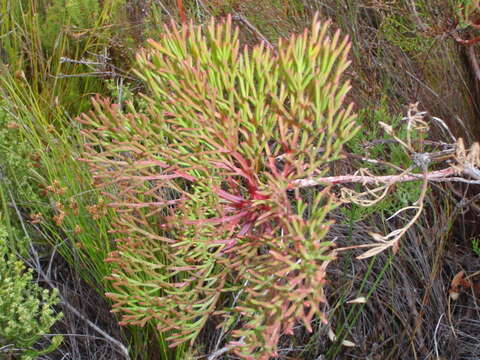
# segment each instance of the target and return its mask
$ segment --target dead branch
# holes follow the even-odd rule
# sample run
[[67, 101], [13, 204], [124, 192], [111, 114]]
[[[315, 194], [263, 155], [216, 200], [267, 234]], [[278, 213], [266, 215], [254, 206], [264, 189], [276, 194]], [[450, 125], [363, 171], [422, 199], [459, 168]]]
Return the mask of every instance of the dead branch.
[[[390, 184], [413, 181], [418, 181], [424, 179], [424, 175], [411, 173], [407, 174], [378, 176], [347, 175], [324, 177], [313, 179], [300, 179], [292, 182], [293, 187], [306, 187], [322, 185], [333, 185], [351, 183], [374, 184]], [[446, 168], [444, 169], [430, 172], [425, 174], [426, 181], [449, 181], [449, 176], [453, 175], [457, 172], [452, 168]]]
[[[413, 204], [400, 209], [390, 217], [395, 217], [406, 210], [415, 210], [415, 213], [405, 225], [385, 235], [370, 232], [370, 236], [374, 239], [373, 243], [341, 248], [336, 251], [343, 251], [356, 248], [365, 248], [370, 249], [356, 258], [365, 259], [392, 248], [395, 253], [398, 249], [401, 239], [412, 226], [416, 223], [423, 211], [429, 182], [463, 182], [473, 184], [480, 184], [480, 143], [475, 143], [467, 150], [462, 139], [456, 139], [442, 120], [435, 118], [436, 123], [440, 122], [455, 143], [441, 145], [446, 150], [428, 153], [423, 151], [423, 143], [417, 144], [412, 137], [414, 131], [427, 132], [429, 128], [428, 121], [433, 119], [424, 112], [418, 111], [418, 104], [411, 105], [405, 118], [407, 134], [406, 139], [401, 139], [397, 136], [398, 132], [390, 125], [380, 122], [384, 130], [403, 150], [411, 158], [411, 166], [405, 170], [381, 160], [371, 159], [361, 156], [356, 156], [357, 159], [373, 164], [388, 165], [392, 168], [396, 168], [400, 173], [393, 175], [373, 175], [365, 169], [359, 169], [358, 174], [322, 177], [309, 179], [298, 179], [289, 184], [294, 188], [322, 185], [327, 186], [351, 183], [361, 183], [365, 189], [362, 193], [347, 187], [340, 187], [340, 200], [344, 203], [352, 203], [362, 206], [372, 206], [384, 199], [394, 184], [411, 181], [422, 181], [420, 196]], [[427, 171], [432, 164], [443, 164], [443, 170]], [[419, 173], [411, 172], [417, 167], [423, 172]], [[373, 189], [367, 185], [374, 185]]]
[[275, 46], [254, 26], [248, 19], [244, 16], [240, 14], [236, 14], [233, 16], [233, 20], [240, 22], [242, 24], [261, 41], [269, 48], [273, 50], [275, 50]]

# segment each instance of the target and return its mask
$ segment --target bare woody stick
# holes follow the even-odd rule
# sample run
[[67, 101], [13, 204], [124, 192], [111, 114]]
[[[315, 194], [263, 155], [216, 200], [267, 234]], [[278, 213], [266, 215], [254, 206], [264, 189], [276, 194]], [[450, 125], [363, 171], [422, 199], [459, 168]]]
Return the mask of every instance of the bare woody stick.
[[423, 174], [402, 174], [398, 175], [376, 176], [352, 175], [347, 175], [323, 177], [312, 179], [299, 179], [292, 182], [292, 188], [301, 187], [306, 187], [322, 185], [331, 185], [351, 183], [374, 184], [390, 184], [403, 182], [427, 180], [428, 181], [453, 181], [469, 183], [480, 183], [480, 180], [470, 180], [459, 177], [451, 177], [459, 172], [452, 167], [444, 169], [430, 172]]

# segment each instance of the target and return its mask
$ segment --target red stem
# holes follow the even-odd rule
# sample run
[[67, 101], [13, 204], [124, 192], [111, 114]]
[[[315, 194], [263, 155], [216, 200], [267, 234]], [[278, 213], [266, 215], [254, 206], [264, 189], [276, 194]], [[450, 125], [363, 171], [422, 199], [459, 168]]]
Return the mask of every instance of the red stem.
[[183, 5], [183, 0], [176, 0], [179, 14], [181, 21], [184, 25], [187, 21], [187, 20], [185, 12]]

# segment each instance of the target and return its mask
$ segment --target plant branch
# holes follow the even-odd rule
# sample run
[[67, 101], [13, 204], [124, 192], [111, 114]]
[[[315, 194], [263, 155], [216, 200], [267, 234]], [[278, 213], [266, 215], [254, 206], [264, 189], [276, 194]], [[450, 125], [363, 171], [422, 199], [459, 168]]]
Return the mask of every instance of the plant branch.
[[411, 173], [398, 175], [372, 176], [356, 175], [347, 175], [324, 177], [313, 179], [299, 179], [292, 182], [292, 187], [294, 188], [315, 186], [322, 185], [332, 185], [350, 183], [375, 184], [390, 184], [402, 182], [417, 181], [421, 180], [425, 178], [428, 181], [451, 181], [449, 177], [455, 174], [456, 170], [450, 167], [440, 170], [428, 172], [424, 175]]
[[233, 20], [234, 20], [238, 21], [243, 24], [260, 40], [269, 48], [275, 50], [275, 47], [261, 32], [242, 15], [238, 14], [237, 14], [233, 16]]

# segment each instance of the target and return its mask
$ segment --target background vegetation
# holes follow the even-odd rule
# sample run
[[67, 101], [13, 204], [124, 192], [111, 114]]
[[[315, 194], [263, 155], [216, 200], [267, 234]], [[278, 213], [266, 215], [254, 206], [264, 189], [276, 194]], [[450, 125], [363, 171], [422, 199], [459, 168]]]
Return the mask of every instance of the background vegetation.
[[[10, 264], [17, 267], [14, 275], [22, 279], [18, 293], [31, 288], [25, 302], [33, 312], [40, 305], [63, 313], [63, 318], [43, 311], [44, 319], [30, 326], [38, 330], [29, 343], [0, 335], [0, 356], [13, 357], [12, 347], [44, 349], [51, 343], [59, 346], [54, 352], [36, 355], [42, 359], [140, 359], [237, 358], [223, 351], [230, 333], [217, 328], [216, 321], [207, 322], [192, 346], [169, 347], [165, 338], [172, 334], [157, 331], [153, 325], [120, 327], [115, 316], [109, 313], [112, 303], [104, 294], [117, 291], [110, 278], [114, 265], [105, 260], [116, 247], [118, 213], [108, 206], [109, 200], [95, 185], [87, 163], [80, 161], [86, 140], [77, 117], [93, 109], [91, 98], [96, 94], [110, 97], [114, 103], [127, 112], [127, 100], [141, 113], [149, 104], [139, 93], [149, 93], [147, 83], [135, 70], [135, 55], [146, 46], [146, 38], [161, 39], [165, 23], [188, 21], [204, 25], [212, 16], [220, 18], [232, 13], [241, 44], [252, 46], [262, 41], [270, 44], [310, 26], [315, 11], [351, 38], [351, 64], [346, 73], [353, 86], [345, 102], [353, 101], [363, 129], [346, 147], [349, 153], [387, 161], [408, 168], [410, 160], [396, 143], [391, 143], [379, 125], [380, 121], [400, 128], [409, 103], [418, 102], [429, 114], [444, 120], [455, 137], [462, 137], [470, 144], [479, 139], [479, 79], [476, 72], [475, 45], [467, 46], [458, 39], [474, 39], [477, 34], [475, 2], [447, 0], [390, 1], [356, 0], [277, 0], [183, 0], [0, 0], [0, 90], [2, 95], [0, 115], [0, 165], [1, 223], [10, 260], [1, 265], [3, 275]], [[325, 310], [329, 326], [313, 319], [311, 333], [295, 326], [294, 335], [280, 338], [278, 358], [323, 359], [369, 358], [374, 359], [478, 359], [480, 355], [480, 316], [478, 312], [478, 201], [476, 185], [446, 185], [433, 185], [425, 197], [426, 210], [408, 231], [397, 253], [386, 252], [366, 260], [355, 260], [361, 249], [343, 253], [328, 267]], [[335, 222], [324, 239], [345, 247], [370, 242], [368, 233], [387, 233], [400, 227], [404, 219], [392, 214], [419, 198], [419, 183], [400, 184], [383, 202], [368, 208], [352, 205], [343, 206], [329, 215]], [[330, 164], [330, 174], [352, 173], [366, 164], [350, 156]], [[434, 127], [427, 139], [448, 142], [449, 136]], [[59, 299], [38, 294], [38, 286], [58, 289]], [[18, 258], [33, 270], [33, 279], [19, 267]], [[460, 285], [452, 286], [454, 277], [467, 280]], [[2, 295], [0, 306], [12, 308]], [[348, 303], [362, 296], [367, 302]], [[448, 289], [457, 291], [460, 297], [451, 296]], [[316, 191], [306, 190], [306, 199]]]

